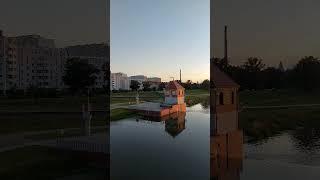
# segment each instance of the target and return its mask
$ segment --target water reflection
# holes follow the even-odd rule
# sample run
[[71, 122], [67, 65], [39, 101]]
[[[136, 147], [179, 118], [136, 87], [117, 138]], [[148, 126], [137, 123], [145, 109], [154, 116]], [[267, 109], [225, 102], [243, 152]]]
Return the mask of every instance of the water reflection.
[[209, 179], [209, 118], [209, 114], [204, 112], [201, 105], [199, 104], [187, 108], [187, 113], [178, 113], [158, 119], [147, 118], [145, 117], [123, 119], [116, 122], [111, 122], [110, 141], [111, 160], [110, 164], [111, 172], [111, 178], [116, 180], [129, 179], [137, 179], [141, 180], [146, 179], [192, 179]]
[[173, 137], [175, 137], [179, 135], [186, 127], [186, 112], [176, 112], [178, 113], [173, 113], [169, 115], [161, 117], [153, 118], [155, 117], [141, 116], [139, 119], [139, 117], [135, 120], [138, 122], [150, 123], [155, 122], [159, 122], [163, 124], [165, 124], [165, 131]]
[[238, 124], [237, 111], [226, 112], [213, 114], [212, 119], [216, 126], [211, 131], [211, 138], [210, 142], [211, 148], [210, 147], [211, 154], [210, 158], [211, 168], [211, 179], [222, 179], [235, 180], [240, 179], [240, 175], [242, 170], [243, 152], [243, 132], [235, 125]]

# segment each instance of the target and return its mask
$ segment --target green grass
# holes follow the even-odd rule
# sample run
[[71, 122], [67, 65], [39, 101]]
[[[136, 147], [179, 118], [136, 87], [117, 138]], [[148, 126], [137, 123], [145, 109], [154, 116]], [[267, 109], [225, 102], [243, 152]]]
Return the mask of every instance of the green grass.
[[[66, 128], [80, 128], [82, 123], [82, 113], [57, 113], [59, 114], [53, 113], [35, 113], [19, 114], [1, 114], [0, 117], [1, 126], [0, 127], [0, 134], [16, 133], [20, 132], [33, 131], [48, 130]], [[91, 124], [93, 126], [106, 126], [107, 122], [107, 113], [94, 113]]]
[[239, 115], [240, 127], [243, 128], [250, 141], [254, 142], [271, 137], [282, 132], [290, 130], [295, 130], [303, 128], [311, 129], [320, 127], [320, 108], [316, 107], [310, 108], [290, 108], [286, 109], [250, 110], [240, 112]]
[[271, 91], [271, 90], [249, 91], [244, 91], [240, 92], [240, 102], [242, 105], [253, 106], [270, 106], [283, 105], [304, 104], [313, 104], [320, 103], [320, 92], [306, 92], [298, 90], [290, 89], [283, 89], [281, 90], [275, 90]]
[[[0, 111], [81, 111], [82, 109], [82, 104], [87, 104], [87, 97], [83, 96], [65, 96], [67, 97], [51, 98], [40, 98], [37, 100], [30, 98], [10, 99], [1, 97], [0, 101]], [[98, 95], [100, 96], [95, 96], [90, 98], [90, 103], [92, 104], [92, 108], [96, 110], [104, 110], [108, 107], [106, 95]]]
[[111, 110], [111, 121], [114, 121], [122, 119], [136, 116], [136, 113], [133, 112], [129, 110], [120, 108], [118, 109]]
[[[18, 180], [27, 179], [37, 180], [39, 179], [54, 180], [54, 179], [76, 174], [87, 173], [93, 172], [98, 173], [99, 171], [104, 172], [100, 173], [101, 179], [106, 170], [104, 169], [99, 170], [96, 166], [92, 166], [92, 162], [82, 157], [86, 157], [78, 153], [72, 151], [68, 151], [56, 150], [56, 149], [38, 146], [30, 146], [28, 147], [20, 148], [13, 150], [0, 153], [0, 173], [1, 179], [14, 179]], [[106, 167], [108, 163], [107, 155], [106, 158]]]

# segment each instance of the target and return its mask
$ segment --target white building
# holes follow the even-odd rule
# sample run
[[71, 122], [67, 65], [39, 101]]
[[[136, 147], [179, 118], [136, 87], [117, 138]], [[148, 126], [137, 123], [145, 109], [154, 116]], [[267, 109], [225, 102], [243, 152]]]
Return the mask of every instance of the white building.
[[147, 77], [147, 81], [154, 83], [161, 83], [161, 78], [155, 77], [149, 77], [148, 79]]
[[110, 88], [112, 90], [130, 90], [130, 82], [128, 76], [126, 74], [119, 72], [117, 73], [111, 73]]

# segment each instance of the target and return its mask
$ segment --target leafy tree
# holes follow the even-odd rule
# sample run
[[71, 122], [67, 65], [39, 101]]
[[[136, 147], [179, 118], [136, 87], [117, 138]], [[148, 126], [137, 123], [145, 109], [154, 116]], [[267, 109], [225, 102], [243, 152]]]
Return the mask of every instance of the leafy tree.
[[294, 73], [295, 73], [294, 77], [298, 86], [301, 87], [306, 90], [312, 90], [320, 87], [320, 63], [319, 59], [312, 56], [308, 56], [301, 59], [295, 67], [294, 69]]
[[191, 80], [187, 80], [186, 83], [184, 83], [182, 84], [185, 89], [192, 89], [192, 81]]
[[145, 81], [141, 84], [143, 84], [143, 91], [150, 91], [151, 89], [150, 90], [151, 83], [147, 81]]
[[139, 89], [140, 85], [140, 83], [138, 81], [132, 80], [130, 82], [130, 87], [133, 91], [137, 91]]
[[210, 87], [210, 81], [207, 79], [205, 80], [201, 83], [201, 88], [204, 89], [209, 89]]
[[164, 82], [161, 82], [158, 87], [158, 90], [161, 91], [162, 91], [166, 86]]
[[86, 60], [82, 60], [79, 58], [72, 58], [67, 60], [65, 67], [65, 75], [63, 76], [63, 80], [65, 84], [69, 86], [70, 91], [74, 94], [79, 91], [83, 91], [91, 86], [93, 86], [97, 77], [96, 76], [96, 75], [100, 71], [93, 66], [94, 65], [88, 64]]
[[249, 57], [246, 62], [242, 65], [242, 69], [244, 70], [244, 77], [246, 82], [246, 86], [250, 89], [256, 89], [261, 88], [262, 81], [261, 83], [260, 79], [261, 81], [261, 71], [264, 69], [265, 65], [262, 61], [262, 59], [254, 57]]

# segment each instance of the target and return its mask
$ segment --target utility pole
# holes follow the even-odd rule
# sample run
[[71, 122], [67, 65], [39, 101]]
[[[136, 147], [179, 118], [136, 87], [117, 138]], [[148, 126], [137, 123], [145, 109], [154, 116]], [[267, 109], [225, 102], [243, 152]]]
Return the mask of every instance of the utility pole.
[[224, 50], [224, 60], [227, 64], [228, 62], [228, 43], [227, 30], [227, 26], [225, 26], [224, 31], [224, 47], [225, 45]]

